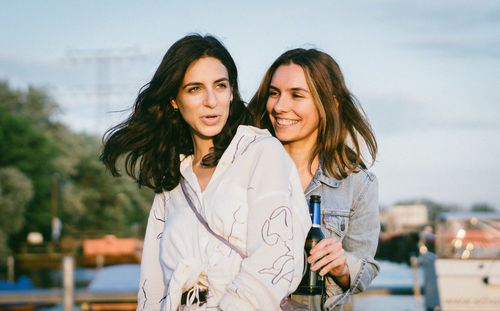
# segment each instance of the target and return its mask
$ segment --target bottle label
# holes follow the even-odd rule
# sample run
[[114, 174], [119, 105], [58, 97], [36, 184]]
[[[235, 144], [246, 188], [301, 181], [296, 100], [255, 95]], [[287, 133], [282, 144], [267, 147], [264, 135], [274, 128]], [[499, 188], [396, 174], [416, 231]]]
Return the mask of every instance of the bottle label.
[[320, 206], [320, 204], [315, 202], [314, 204], [313, 202], [313, 216], [312, 223], [313, 227], [320, 227], [321, 223]]

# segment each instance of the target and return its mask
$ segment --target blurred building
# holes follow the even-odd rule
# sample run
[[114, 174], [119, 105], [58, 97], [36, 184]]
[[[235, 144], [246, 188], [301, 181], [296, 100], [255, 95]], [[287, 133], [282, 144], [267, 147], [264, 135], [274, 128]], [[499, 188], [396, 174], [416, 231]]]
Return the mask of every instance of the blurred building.
[[381, 260], [386, 260], [394, 262], [400, 262], [409, 264], [411, 256], [418, 254], [419, 250], [420, 233], [428, 224], [427, 206], [422, 204], [413, 204], [409, 205], [396, 205], [384, 210], [380, 210], [380, 216], [382, 231], [379, 238], [379, 242], [375, 258]]
[[112, 264], [135, 263], [140, 263], [143, 245], [143, 241], [135, 238], [118, 238], [113, 235], [107, 235], [103, 238], [99, 239], [87, 239], [83, 241], [83, 257], [84, 255], [86, 265], [95, 265], [100, 266]]
[[414, 204], [410, 205], [396, 205], [385, 211], [381, 211], [381, 222], [385, 232], [410, 232], [422, 230], [428, 223], [428, 213], [427, 206], [422, 204]]

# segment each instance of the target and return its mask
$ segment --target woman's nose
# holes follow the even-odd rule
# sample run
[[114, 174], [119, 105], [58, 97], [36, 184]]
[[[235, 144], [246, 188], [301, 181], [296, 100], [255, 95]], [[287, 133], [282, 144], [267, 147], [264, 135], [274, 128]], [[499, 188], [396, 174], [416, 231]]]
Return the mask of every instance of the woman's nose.
[[207, 92], [205, 100], [205, 105], [211, 108], [213, 108], [217, 106], [217, 95], [216, 95], [214, 90], [210, 90], [210, 88]]
[[273, 110], [278, 113], [283, 112], [285, 112], [289, 110], [289, 103], [285, 96], [279, 96], [276, 100], [274, 105]]

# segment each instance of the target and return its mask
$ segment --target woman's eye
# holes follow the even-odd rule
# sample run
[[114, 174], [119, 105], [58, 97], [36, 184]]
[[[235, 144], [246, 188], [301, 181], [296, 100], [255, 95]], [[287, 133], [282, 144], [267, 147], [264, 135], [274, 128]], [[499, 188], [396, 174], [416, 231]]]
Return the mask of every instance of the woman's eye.
[[274, 97], [278, 96], [278, 92], [276, 91], [269, 91], [268, 96], [269, 97]]
[[228, 87], [227, 84], [223, 83], [219, 84], [216, 85], [217, 88], [226, 89]]
[[298, 93], [293, 93], [292, 96], [294, 98], [302, 98], [305, 97], [300, 94]]
[[192, 93], [197, 91], [201, 89], [198, 87], [193, 87], [188, 89], [188, 93]]

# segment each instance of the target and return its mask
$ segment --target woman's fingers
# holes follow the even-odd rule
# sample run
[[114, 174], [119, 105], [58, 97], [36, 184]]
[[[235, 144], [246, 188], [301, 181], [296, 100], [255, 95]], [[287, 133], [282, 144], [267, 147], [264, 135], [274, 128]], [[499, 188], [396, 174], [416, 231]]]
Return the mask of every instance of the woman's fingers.
[[327, 254], [317, 261], [311, 266], [311, 270], [314, 271], [318, 270], [327, 265], [331, 262], [335, 261], [339, 256], [340, 255], [339, 252], [333, 252]]
[[335, 260], [332, 261], [327, 265], [322, 268], [319, 273], [322, 277], [328, 273], [335, 276], [339, 276], [344, 275], [346, 268], [346, 260], [342, 253], [342, 256], [338, 256]]
[[337, 251], [341, 249], [342, 247], [341, 243], [334, 238], [326, 238], [322, 240], [317, 244], [317, 245], [312, 248], [310, 252], [310, 256], [308, 258], [308, 262], [311, 263], [316, 261], [328, 254]]
[[[335, 242], [331, 240], [334, 238], [325, 238], [321, 240], [311, 249], [310, 254], [312, 255], [318, 251], [322, 249], [326, 246], [334, 243]], [[335, 240], [336, 242], [336, 239]]]
[[338, 264], [343, 264], [344, 258], [345, 258], [343, 249], [341, 249], [327, 254], [319, 260], [314, 263], [311, 267], [311, 270], [314, 271], [318, 270], [327, 266], [328, 266], [332, 267], [328, 270], [332, 270], [330, 269], [335, 267], [331, 264], [339, 261], [338, 260], [342, 261]]
[[311, 270], [314, 271], [320, 270], [319, 274], [323, 276], [328, 273], [330, 273], [333, 275], [338, 275], [342, 274], [345, 268], [346, 258], [341, 243], [337, 239], [333, 238], [325, 238], [319, 242], [316, 246], [312, 248], [310, 254], [312, 255], [307, 258], [308, 263], [315, 263], [311, 266]]

